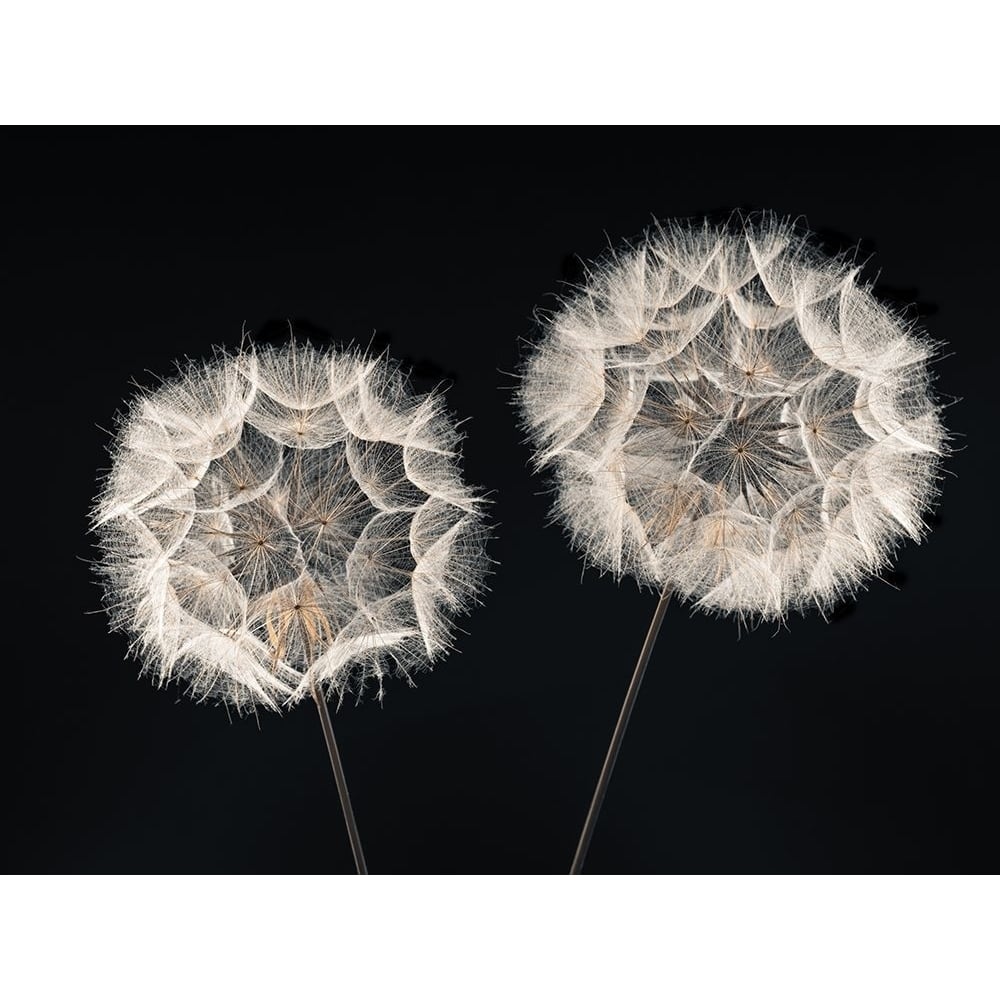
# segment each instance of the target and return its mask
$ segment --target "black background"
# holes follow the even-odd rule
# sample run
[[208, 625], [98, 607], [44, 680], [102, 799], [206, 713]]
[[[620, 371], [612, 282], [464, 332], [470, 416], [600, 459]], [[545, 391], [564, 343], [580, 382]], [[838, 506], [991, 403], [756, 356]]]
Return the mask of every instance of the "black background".
[[5, 696], [8, 870], [42, 872], [351, 872], [352, 862], [315, 712], [305, 703], [286, 716], [239, 719], [138, 680], [123, 635], [109, 635], [88, 561], [95, 557], [85, 521], [114, 414], [134, 379], [148, 386], [178, 358], [238, 343], [244, 323], [263, 340], [282, 340], [286, 321], [318, 343], [374, 340], [414, 366], [418, 389], [448, 378], [450, 408], [467, 421], [466, 477], [494, 492], [496, 571], [485, 604], [464, 620], [459, 652], [412, 687], [389, 683], [384, 702], [345, 703], [334, 719], [372, 872], [565, 872], [655, 597], [582, 568], [548, 517], [544, 483], [529, 473], [508, 390], [535, 309], [581, 272], [580, 263], [658, 219], [761, 208], [801, 217], [831, 251], [859, 246], [880, 294], [911, 311], [952, 352], [935, 366], [956, 448], [927, 543], [904, 547], [889, 585], [877, 581], [829, 624], [815, 615], [740, 635], [735, 623], [669, 609], [590, 853], [588, 872], [948, 872], [988, 870], [1000, 839], [996, 792], [1000, 745], [1000, 679], [993, 652], [998, 611], [995, 544], [997, 219], [985, 132], [869, 130], [536, 130], [528, 131], [10, 130], [3, 136], [4, 366], [8, 423]]

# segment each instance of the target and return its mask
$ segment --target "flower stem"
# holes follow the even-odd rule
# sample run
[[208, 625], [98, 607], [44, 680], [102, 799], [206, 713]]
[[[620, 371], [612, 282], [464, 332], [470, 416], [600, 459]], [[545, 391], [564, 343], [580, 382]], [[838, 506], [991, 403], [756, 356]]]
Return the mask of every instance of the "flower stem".
[[651, 622], [619, 715], [583, 828], [569, 874], [574, 875], [581, 873], [586, 856], [630, 717], [636, 701], [641, 683], [671, 597], [671, 591], [668, 587], [662, 592]]
[[325, 740], [341, 803], [358, 875], [367, 875], [368, 871], [357, 825], [352, 807], [344, 770], [335, 738], [331, 719], [326, 701], [315, 685], [311, 691], [318, 710]]

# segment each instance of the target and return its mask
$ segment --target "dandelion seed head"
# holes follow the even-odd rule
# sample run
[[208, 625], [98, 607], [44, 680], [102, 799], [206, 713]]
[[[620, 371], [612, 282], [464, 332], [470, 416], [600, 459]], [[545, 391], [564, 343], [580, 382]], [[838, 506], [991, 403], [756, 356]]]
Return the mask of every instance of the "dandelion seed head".
[[438, 393], [414, 395], [401, 371], [387, 359], [353, 351], [322, 350], [295, 341], [284, 347], [221, 352], [209, 363], [192, 363], [153, 391], [140, 393], [121, 418], [112, 447], [113, 462], [91, 516], [102, 550], [101, 569], [112, 626], [129, 632], [144, 668], [159, 684], [179, 680], [195, 698], [225, 701], [241, 711], [288, 706], [318, 687], [339, 697], [374, 680], [380, 695], [387, 672], [408, 676], [446, 654], [452, 646], [453, 618], [476, 600], [487, 568], [482, 495], [463, 481], [459, 464], [460, 436]]
[[858, 269], [843, 259], [826, 257], [789, 222], [767, 215], [739, 227], [673, 224], [654, 228], [639, 242], [592, 266], [586, 283], [545, 318], [543, 335], [526, 360], [517, 397], [538, 467], [554, 474], [555, 515], [590, 565], [659, 589], [668, 587], [700, 608], [752, 620], [783, 617], [789, 609], [828, 608], [886, 565], [903, 538], [921, 539], [924, 514], [933, 502], [946, 436], [927, 370], [935, 348], [912, 324], [884, 306], [858, 280]]

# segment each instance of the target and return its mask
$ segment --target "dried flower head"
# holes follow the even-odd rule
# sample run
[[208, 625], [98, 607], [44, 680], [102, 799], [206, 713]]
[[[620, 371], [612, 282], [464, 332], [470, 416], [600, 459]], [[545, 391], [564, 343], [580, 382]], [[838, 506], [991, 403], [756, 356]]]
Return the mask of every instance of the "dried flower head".
[[781, 617], [789, 608], [826, 607], [885, 565], [902, 537], [921, 538], [924, 513], [934, 498], [945, 436], [926, 370], [934, 347], [857, 282], [858, 267], [824, 256], [788, 223], [766, 216], [737, 232], [713, 225], [656, 227], [639, 243], [594, 266], [586, 284], [545, 320], [544, 336], [527, 361], [518, 397], [539, 467], [552, 467], [558, 488], [555, 513], [591, 565], [660, 588], [670, 588], [703, 609], [755, 619]]
[[182, 368], [178, 378], [136, 398], [121, 419], [112, 450], [113, 464], [92, 514], [103, 552], [102, 567], [113, 626], [129, 631], [146, 670], [161, 684], [177, 678], [196, 697], [223, 700], [241, 710], [286, 705], [308, 694], [312, 685], [340, 694], [374, 678], [380, 686], [387, 669], [407, 675], [449, 651], [452, 616], [466, 608], [480, 589], [486, 568], [481, 496], [462, 481], [458, 464], [459, 435], [438, 394], [414, 396], [399, 369], [384, 359], [293, 344], [281, 349], [245, 350]]

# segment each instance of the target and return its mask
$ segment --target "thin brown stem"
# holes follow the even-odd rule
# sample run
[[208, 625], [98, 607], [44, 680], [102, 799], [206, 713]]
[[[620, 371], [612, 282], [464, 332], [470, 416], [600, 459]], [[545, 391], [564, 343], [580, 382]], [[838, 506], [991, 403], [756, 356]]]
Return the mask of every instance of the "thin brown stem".
[[641, 683], [671, 597], [671, 591], [668, 587], [662, 592], [651, 622], [619, 715], [581, 834], [569, 875], [581, 874], [586, 856], [630, 717], [636, 701]]
[[368, 871], [347, 785], [346, 778], [336, 741], [326, 700], [314, 685], [312, 694], [317, 707], [341, 803], [358, 875], [367, 875]]

